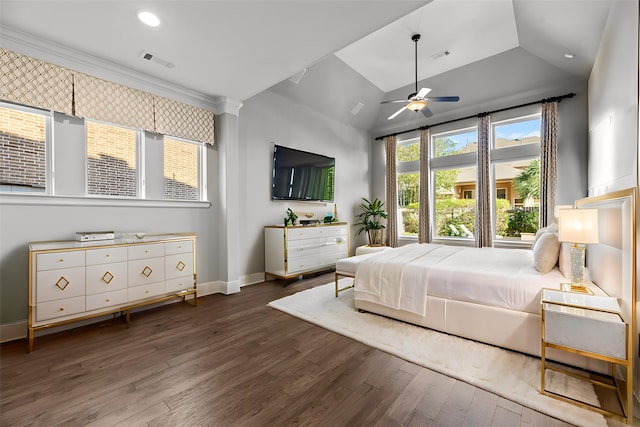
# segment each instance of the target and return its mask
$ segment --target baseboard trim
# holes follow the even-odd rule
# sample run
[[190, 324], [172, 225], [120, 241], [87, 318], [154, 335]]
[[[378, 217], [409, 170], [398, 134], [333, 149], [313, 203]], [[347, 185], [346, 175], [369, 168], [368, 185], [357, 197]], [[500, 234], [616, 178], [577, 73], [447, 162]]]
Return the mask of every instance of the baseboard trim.
[[22, 321], [0, 325], [0, 343], [3, 343], [20, 339], [26, 338], [27, 334], [28, 327], [28, 323], [27, 319]]
[[242, 287], [255, 284], [264, 282], [265, 280], [265, 273], [252, 273], [254, 274], [250, 274], [242, 276], [241, 275], [240, 282], [240, 287]]

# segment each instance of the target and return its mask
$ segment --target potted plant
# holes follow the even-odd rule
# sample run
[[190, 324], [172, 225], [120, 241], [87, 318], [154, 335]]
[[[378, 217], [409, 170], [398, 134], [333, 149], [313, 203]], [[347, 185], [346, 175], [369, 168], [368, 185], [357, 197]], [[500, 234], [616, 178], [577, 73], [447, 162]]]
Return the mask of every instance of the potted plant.
[[381, 223], [381, 219], [387, 219], [387, 214], [383, 207], [385, 203], [376, 198], [372, 201], [362, 198], [363, 202], [359, 206], [361, 213], [356, 216], [356, 221], [353, 225], [361, 227], [357, 230], [356, 236], [365, 231], [367, 232], [369, 241], [369, 246], [383, 246], [384, 239], [383, 232], [385, 226]]

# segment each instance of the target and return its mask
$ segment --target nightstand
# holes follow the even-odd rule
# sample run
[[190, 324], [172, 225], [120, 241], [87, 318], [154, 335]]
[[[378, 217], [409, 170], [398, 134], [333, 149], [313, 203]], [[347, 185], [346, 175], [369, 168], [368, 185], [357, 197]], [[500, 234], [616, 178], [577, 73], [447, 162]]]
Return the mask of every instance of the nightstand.
[[[632, 352], [629, 346], [629, 325], [623, 320], [617, 298], [568, 292], [555, 289], [543, 289], [541, 295], [542, 340], [541, 345], [541, 393], [556, 398], [590, 408], [604, 414], [622, 417], [625, 422], [633, 423], [632, 381], [633, 377], [632, 361]], [[546, 390], [545, 385], [545, 373], [547, 369], [559, 372], [588, 381], [594, 384], [616, 391], [623, 413], [622, 415]], [[612, 363], [612, 372], [610, 381], [599, 381], [546, 363], [545, 353], [548, 347]], [[619, 376], [616, 367], [624, 367], [626, 384], [623, 390], [617, 380]]]

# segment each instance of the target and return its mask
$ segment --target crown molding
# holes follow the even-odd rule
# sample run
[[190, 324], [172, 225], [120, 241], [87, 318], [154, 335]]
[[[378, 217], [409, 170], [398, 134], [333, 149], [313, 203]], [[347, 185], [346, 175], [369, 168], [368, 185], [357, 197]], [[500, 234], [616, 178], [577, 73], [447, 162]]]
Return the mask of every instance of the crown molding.
[[224, 97], [220, 97], [216, 103], [214, 112], [217, 114], [228, 114], [236, 116], [239, 116], [239, 111], [243, 104], [242, 102], [230, 98]]
[[165, 97], [216, 112], [222, 97], [213, 97], [197, 92], [113, 63], [92, 55], [85, 53], [10, 27], [2, 26], [0, 30], [0, 47], [7, 49], [83, 73], [157, 95]]

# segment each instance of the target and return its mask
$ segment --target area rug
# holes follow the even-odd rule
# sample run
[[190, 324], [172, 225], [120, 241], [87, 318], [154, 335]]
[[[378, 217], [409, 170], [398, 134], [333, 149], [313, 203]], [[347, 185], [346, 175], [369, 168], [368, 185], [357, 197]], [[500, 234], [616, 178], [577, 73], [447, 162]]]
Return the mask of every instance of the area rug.
[[[431, 330], [369, 313], [360, 313], [355, 309], [352, 288], [342, 292], [336, 299], [333, 282], [268, 303], [274, 308], [403, 359], [460, 380], [535, 410], [575, 425], [588, 427], [607, 426], [605, 418], [599, 413], [540, 394], [540, 359]], [[547, 388], [599, 406], [598, 399], [593, 388], [589, 383], [547, 370]], [[340, 287], [347, 286], [350, 279], [341, 279]]]

